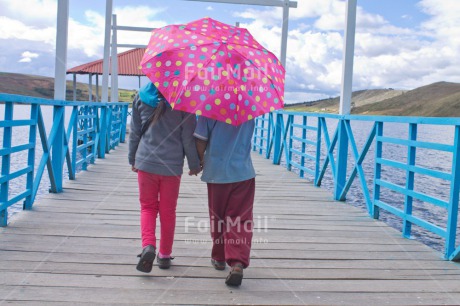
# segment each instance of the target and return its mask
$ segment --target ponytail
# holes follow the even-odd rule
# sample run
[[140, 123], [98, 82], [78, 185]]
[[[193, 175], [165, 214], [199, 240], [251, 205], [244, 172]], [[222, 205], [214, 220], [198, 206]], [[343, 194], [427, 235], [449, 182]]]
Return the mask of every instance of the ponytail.
[[155, 125], [165, 112], [167, 107], [166, 103], [167, 103], [165, 99], [163, 98], [159, 98], [159, 101], [153, 112], [149, 126], [151, 125], [151, 126]]

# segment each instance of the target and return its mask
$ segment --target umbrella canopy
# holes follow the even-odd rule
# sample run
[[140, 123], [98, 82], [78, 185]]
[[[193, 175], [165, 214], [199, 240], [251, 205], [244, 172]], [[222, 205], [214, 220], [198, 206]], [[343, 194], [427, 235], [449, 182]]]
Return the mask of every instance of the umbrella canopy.
[[180, 25], [171, 25], [153, 30], [148, 46], [140, 64], [142, 71], [154, 84], [171, 104], [172, 108], [201, 115], [231, 124], [237, 125], [271, 111], [284, 107], [284, 85], [285, 69], [275, 55], [259, 44], [252, 36], [247, 29], [235, 27], [209, 18], [204, 18], [196, 21]]

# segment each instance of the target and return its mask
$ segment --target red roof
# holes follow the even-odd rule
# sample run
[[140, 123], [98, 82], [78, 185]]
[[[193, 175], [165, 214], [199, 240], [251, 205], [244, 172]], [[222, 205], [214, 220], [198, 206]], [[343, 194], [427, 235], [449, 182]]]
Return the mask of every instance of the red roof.
[[[145, 48], [137, 48], [135, 49], [129, 50], [118, 54], [118, 75], [133, 76], [145, 76], [139, 68], [140, 62], [145, 52]], [[103, 75], [103, 60], [101, 59], [81, 65], [75, 67], [67, 70], [67, 74], [96, 74]]]

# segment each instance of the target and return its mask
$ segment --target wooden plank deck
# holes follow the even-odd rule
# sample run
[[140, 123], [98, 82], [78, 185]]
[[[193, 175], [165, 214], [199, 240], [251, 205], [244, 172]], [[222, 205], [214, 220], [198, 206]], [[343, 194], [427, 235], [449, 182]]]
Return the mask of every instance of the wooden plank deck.
[[401, 234], [383, 223], [371, 219], [361, 210], [333, 200], [327, 191], [314, 187], [306, 181], [254, 154], [254, 162], [257, 171], [255, 213], [256, 228], [250, 268], [246, 269], [243, 284], [239, 289], [226, 287], [223, 280], [229, 271], [216, 271], [209, 265], [210, 241], [207, 229], [206, 185], [197, 178], [184, 175], [179, 203], [173, 266], [170, 270], [160, 270], [156, 266], [150, 274], [139, 273], [135, 268], [140, 250], [139, 213], [136, 177], [127, 163], [127, 145], [123, 144], [104, 159], [99, 161], [86, 172], [79, 174], [76, 181], [67, 182], [63, 193], [45, 195], [35, 205], [33, 211], [20, 212], [6, 228], [0, 229], [0, 304], [35, 305], [93, 305], [98, 303], [110, 305], [167, 304], [346, 305], [460, 305], [460, 265], [442, 260], [440, 254], [417, 242], [400, 238]]

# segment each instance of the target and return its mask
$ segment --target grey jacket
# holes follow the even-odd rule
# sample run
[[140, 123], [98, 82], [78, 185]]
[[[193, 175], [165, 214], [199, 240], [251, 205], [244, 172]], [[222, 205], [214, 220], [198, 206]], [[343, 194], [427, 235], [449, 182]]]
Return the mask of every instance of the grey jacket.
[[154, 110], [154, 108], [140, 101], [140, 99], [136, 99], [133, 103], [129, 140], [129, 151], [128, 155], [129, 163], [141, 171], [167, 176], [177, 176], [183, 174], [184, 161], [184, 157], [187, 157], [188, 165], [190, 170], [200, 169], [200, 163], [196, 148], [195, 141], [193, 134], [196, 124], [196, 115], [167, 108], [165, 112], [161, 117], [154, 125], [149, 127], [141, 137], [142, 125], [147, 121]]

